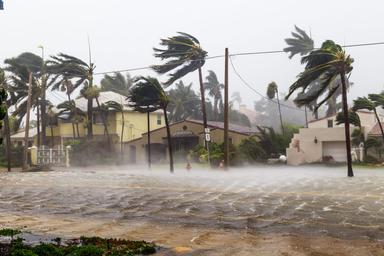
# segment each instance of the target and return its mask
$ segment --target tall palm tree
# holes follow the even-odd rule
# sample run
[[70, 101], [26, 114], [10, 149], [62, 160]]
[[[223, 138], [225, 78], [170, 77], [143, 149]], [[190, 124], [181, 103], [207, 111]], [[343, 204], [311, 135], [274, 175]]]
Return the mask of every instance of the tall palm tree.
[[133, 80], [128, 72], [125, 77], [121, 72], [117, 72], [112, 75], [113, 76], [106, 74], [100, 83], [101, 87], [101, 91], [112, 91], [120, 94], [126, 96], [129, 91], [129, 90], [133, 84]]
[[[349, 177], [353, 177], [352, 161], [351, 154], [351, 146], [349, 125], [348, 112], [347, 92], [346, 79], [346, 75], [352, 71], [352, 66], [353, 60], [341, 47], [330, 40], [326, 40], [320, 49], [311, 51], [310, 53], [302, 58], [302, 63], [306, 64], [305, 69], [298, 77], [298, 80], [290, 86], [288, 95], [285, 97], [288, 98], [297, 90], [306, 91], [310, 89], [309, 87], [314, 80], [318, 79], [322, 82], [317, 85], [317, 94], [315, 94], [310, 97], [304, 98], [296, 102], [299, 106], [308, 104], [328, 90], [327, 95], [326, 95], [324, 99], [318, 103], [317, 108], [326, 102], [335, 92], [338, 88], [340, 86], [342, 87], [342, 98], [343, 110], [345, 118], [345, 132], [347, 156], [348, 174]], [[341, 79], [341, 85], [336, 86], [329, 91], [328, 89], [331, 82], [335, 80], [339, 75]]]
[[119, 103], [115, 101], [109, 101], [104, 104], [107, 110], [111, 110], [110, 109], [121, 113], [122, 122], [122, 126], [120, 138], [120, 147], [122, 159], [123, 159], [123, 142], [124, 136], [125, 122], [124, 107], [122, 103]]
[[206, 82], [204, 84], [205, 90], [207, 90], [210, 97], [211, 96], [212, 97], [214, 102], [213, 109], [214, 113], [213, 114], [214, 121], [219, 119], [219, 104], [222, 105], [223, 103], [222, 95], [222, 91], [224, 88], [224, 84], [220, 83], [218, 80], [217, 76], [214, 71], [210, 70], [209, 69], [209, 74], [206, 78]]
[[171, 122], [175, 122], [184, 120], [188, 118], [199, 118], [199, 111], [201, 114], [201, 109], [199, 105], [200, 101], [199, 97], [192, 88], [192, 83], [185, 85], [181, 79], [179, 82], [175, 83], [175, 88], [168, 91], [168, 95], [170, 102], [168, 108], [169, 114], [169, 118]]
[[[4, 71], [0, 68], [0, 131], [2, 128], [2, 124], [4, 121], [4, 132], [6, 143], [6, 147], [7, 169], [9, 173], [11, 170], [11, 147], [10, 132], [9, 119], [7, 98], [8, 98], [7, 92], [5, 88], [7, 87], [6, 84], [6, 80]], [[0, 146], [2, 143], [3, 139], [4, 138], [0, 137]]]
[[[156, 78], [150, 77], [139, 77], [135, 80], [135, 84], [130, 93], [129, 100], [130, 104], [136, 111], [148, 113], [162, 108], [164, 114], [167, 134], [168, 146], [170, 161], [170, 172], [173, 173], [174, 171], [171, 136], [167, 112], [167, 108], [169, 103], [169, 99], [167, 95], [162, 87], [160, 83]], [[147, 132], [150, 134], [150, 131]]]
[[[93, 75], [95, 67], [94, 63], [91, 62], [87, 63], [76, 57], [62, 53], [60, 53], [56, 56], [51, 56], [52, 60], [48, 62], [50, 65], [49, 71], [53, 76], [53, 77], [49, 84], [52, 85], [52, 90], [59, 89], [65, 81], [71, 80], [75, 80], [73, 85], [73, 89], [76, 89], [81, 86], [86, 87], [93, 88]], [[88, 98], [87, 105], [87, 129], [88, 137], [90, 140], [93, 136], [93, 98]]]
[[[355, 101], [354, 99], [354, 104], [352, 108], [355, 111], [364, 109], [369, 111], [373, 111], [375, 115], [375, 117], [379, 125], [383, 140], [384, 140], [384, 132], [381, 121], [377, 112], [376, 107], [379, 106], [381, 99], [384, 103], [384, 97], [380, 95], [371, 94], [367, 97], [358, 97]], [[375, 100], [377, 101], [372, 101]]]
[[201, 108], [203, 115], [203, 120], [204, 128], [207, 128], [207, 118], [205, 102], [205, 93], [202, 74], [202, 67], [205, 63], [205, 59], [207, 56], [207, 52], [203, 50], [198, 39], [186, 33], [178, 32], [178, 35], [165, 39], [161, 39], [160, 45], [165, 47], [164, 49], [154, 48], [153, 47], [155, 54], [153, 55], [161, 60], [169, 60], [161, 65], [154, 65], [153, 68], [158, 74], [165, 74], [173, 71], [175, 72], [169, 74], [169, 79], [164, 84], [165, 86], [169, 86], [174, 82], [191, 72], [198, 70], [200, 87], [201, 101]]
[[277, 101], [279, 114], [281, 127], [282, 134], [284, 134], [284, 127], [282, 117], [280, 104], [278, 92], [278, 87], [276, 83], [274, 82], [272, 82], [268, 84], [267, 91], [267, 97], [270, 99], [274, 99], [276, 96]]

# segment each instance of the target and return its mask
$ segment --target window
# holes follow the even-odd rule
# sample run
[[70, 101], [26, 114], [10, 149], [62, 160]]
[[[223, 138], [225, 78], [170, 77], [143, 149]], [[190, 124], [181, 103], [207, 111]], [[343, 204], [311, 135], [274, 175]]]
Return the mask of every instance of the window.
[[328, 128], [332, 128], [333, 126], [333, 121], [334, 120], [330, 119], [328, 121]]
[[161, 119], [162, 115], [161, 114], [157, 114], [157, 125], [161, 125], [162, 121]]
[[103, 124], [103, 116], [101, 115], [104, 115], [105, 120], [107, 120], [107, 116], [106, 113], [94, 113], [93, 116], [93, 123], [96, 124]]

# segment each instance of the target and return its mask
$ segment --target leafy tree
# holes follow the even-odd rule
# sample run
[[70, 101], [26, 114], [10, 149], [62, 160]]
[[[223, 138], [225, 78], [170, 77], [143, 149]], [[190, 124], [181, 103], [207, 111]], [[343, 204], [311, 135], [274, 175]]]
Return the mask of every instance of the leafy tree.
[[[131, 106], [137, 111], [142, 112], [147, 112], [148, 116], [148, 124], [149, 122], [149, 113], [159, 109], [163, 110], [164, 114], [165, 121], [167, 133], [168, 146], [170, 161], [170, 172], [173, 173], [174, 171], [171, 136], [168, 118], [167, 109], [169, 103], [169, 99], [167, 95], [162, 87], [160, 83], [156, 78], [150, 77], [138, 77], [135, 81], [134, 87], [131, 89], [130, 94], [128, 98]], [[150, 136], [150, 131], [148, 128], [148, 136]], [[150, 146], [150, 142], [148, 142], [148, 149]], [[150, 151], [147, 155], [150, 156]]]
[[100, 83], [101, 87], [101, 91], [110, 91], [118, 93], [125, 96], [128, 96], [129, 89], [131, 88], [133, 84], [133, 80], [128, 72], [125, 77], [121, 72], [115, 72], [113, 76], [106, 74]]
[[192, 83], [185, 85], [181, 79], [180, 81], [175, 84], [175, 88], [168, 91], [168, 95], [170, 102], [168, 107], [169, 115], [169, 119], [173, 122], [181, 121], [188, 118], [193, 118], [197, 119], [201, 110], [199, 104], [200, 100], [198, 96], [192, 88]]
[[265, 150], [262, 147], [258, 140], [255, 136], [246, 139], [241, 142], [239, 146], [239, 153], [241, 154], [241, 158], [251, 163], [259, 161], [267, 158]]
[[218, 79], [214, 71], [210, 70], [209, 69], [209, 74], [206, 78], [206, 82], [204, 84], [204, 89], [208, 91], [208, 95], [212, 97], [214, 102], [213, 109], [213, 119], [218, 121], [219, 117], [219, 104], [220, 106], [220, 112], [222, 112], [223, 108], [222, 89], [224, 89], [224, 85], [218, 81]]
[[203, 118], [204, 128], [207, 128], [207, 116], [205, 102], [205, 92], [204, 88], [201, 68], [205, 63], [205, 59], [208, 53], [202, 49], [198, 40], [191, 35], [182, 32], [178, 32], [178, 35], [165, 39], [161, 39], [160, 45], [165, 47], [164, 49], [154, 48], [155, 56], [156, 57], [162, 60], [169, 60], [161, 65], [156, 65], [152, 67], [158, 74], [165, 74], [175, 70], [174, 72], [169, 74], [169, 79], [164, 83], [167, 87], [177, 80], [189, 73], [198, 70], [199, 76], [201, 103], [201, 107]]
[[[77, 87], [83, 86], [84, 92], [89, 88], [93, 88], [93, 75], [95, 67], [94, 63], [90, 61], [88, 64], [80, 59], [73, 56], [62, 53], [60, 53], [56, 56], [52, 56], [52, 60], [49, 62], [50, 66], [49, 72], [53, 75], [53, 77], [49, 84], [52, 85], [52, 90], [58, 89], [69, 80], [76, 80], [72, 86], [73, 90], [79, 88]], [[88, 137], [90, 140], [93, 136], [93, 98], [88, 96], [87, 109], [87, 125]]]
[[323, 43], [321, 48], [317, 50], [314, 50], [302, 58], [302, 63], [306, 64], [305, 70], [299, 74], [298, 80], [290, 86], [287, 98], [299, 89], [304, 92], [309, 89], [308, 86], [315, 80], [319, 79], [322, 81], [317, 86], [317, 93], [310, 97], [304, 98], [296, 102], [299, 106], [308, 104], [323, 94], [327, 89], [328, 91], [326, 96], [317, 106], [317, 108], [326, 102], [333, 95], [340, 85], [338, 85], [330, 90], [328, 90], [330, 84], [339, 76], [341, 77], [342, 95], [343, 110], [345, 117], [345, 126], [346, 148], [347, 153], [348, 175], [349, 177], [353, 177], [350, 136], [349, 126], [347, 97], [346, 74], [351, 73], [353, 60], [350, 56], [346, 54], [342, 47], [336, 44], [332, 40], [328, 40]]

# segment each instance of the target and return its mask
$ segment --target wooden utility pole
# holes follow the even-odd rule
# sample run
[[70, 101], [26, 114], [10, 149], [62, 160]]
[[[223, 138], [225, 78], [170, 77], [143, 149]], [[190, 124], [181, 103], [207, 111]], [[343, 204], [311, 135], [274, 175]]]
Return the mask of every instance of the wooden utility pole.
[[228, 96], [228, 63], [229, 57], [228, 48], [225, 48], [225, 70], [224, 91], [224, 164], [225, 168], [228, 168], [229, 164], [229, 140], [228, 133], [229, 123], [228, 110], [229, 105]]
[[23, 170], [27, 170], [28, 168], [28, 149], [29, 129], [29, 124], [31, 104], [32, 84], [32, 73], [30, 73], [29, 76], [29, 85], [28, 90], [27, 107], [26, 117], [25, 128], [24, 146], [23, 159], [23, 164], [22, 168]]

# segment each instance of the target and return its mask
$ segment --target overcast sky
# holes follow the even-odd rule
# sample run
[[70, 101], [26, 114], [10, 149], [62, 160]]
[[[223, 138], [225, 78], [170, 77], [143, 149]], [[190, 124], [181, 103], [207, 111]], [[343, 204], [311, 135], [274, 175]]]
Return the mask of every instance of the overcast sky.
[[[297, 0], [258, 0], [197, 0], [193, 1], [171, 0], [142, 0], [138, 1], [116, 0], [4, 0], [5, 11], [0, 11], [0, 64], [5, 58], [15, 56], [24, 51], [30, 51], [40, 55], [39, 45], [43, 45], [47, 56], [61, 52], [67, 53], [88, 60], [87, 35], [91, 38], [93, 60], [97, 67], [96, 72], [101, 72], [147, 66], [158, 63], [153, 56], [152, 47], [158, 46], [160, 38], [174, 35], [178, 31], [190, 33], [199, 39], [202, 46], [211, 56], [223, 54], [225, 47], [229, 47], [230, 53], [257, 51], [280, 50], [285, 47], [284, 39], [290, 36], [295, 24], [311, 33], [317, 47], [323, 41], [330, 38], [340, 44], [351, 44], [384, 41], [384, 4], [382, 0], [359, 1], [355, 0], [327, 0], [319, 1]], [[271, 81], [276, 81], [281, 92], [286, 92], [298, 73], [303, 69], [297, 56], [290, 61], [285, 53], [272, 55], [243, 56], [232, 58], [239, 73], [257, 90], [265, 94], [265, 86]], [[384, 85], [383, 70], [384, 45], [346, 49], [355, 60], [353, 73], [350, 80], [355, 83], [350, 93], [350, 99], [382, 90]], [[230, 91], [240, 91], [244, 102], [250, 106], [259, 97], [242, 83], [230, 69]], [[208, 60], [203, 70], [206, 76], [208, 70], [214, 70], [223, 81], [224, 59]], [[185, 77], [184, 82], [193, 82], [197, 90], [197, 72]], [[130, 72], [132, 75], [153, 74], [149, 71]], [[166, 77], [160, 77], [163, 82]]]

